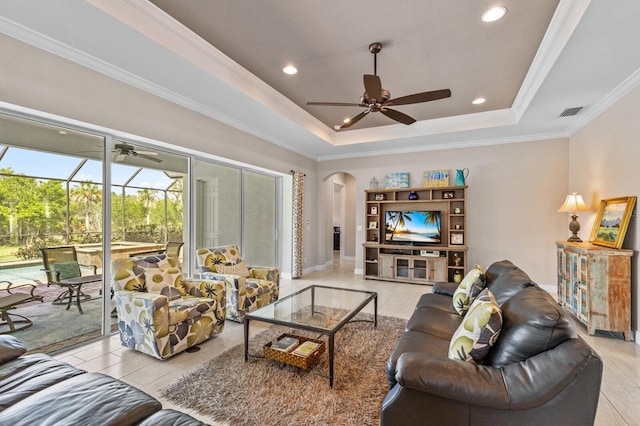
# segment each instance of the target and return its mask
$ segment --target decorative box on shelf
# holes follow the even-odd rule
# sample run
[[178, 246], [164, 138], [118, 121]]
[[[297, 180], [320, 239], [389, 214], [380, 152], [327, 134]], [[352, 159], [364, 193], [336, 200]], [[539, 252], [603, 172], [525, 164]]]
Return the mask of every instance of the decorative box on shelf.
[[265, 358], [274, 360], [286, 364], [295, 366], [303, 369], [307, 369], [316, 362], [325, 350], [327, 344], [322, 340], [316, 339], [304, 336], [300, 336], [286, 333], [279, 336], [276, 340], [280, 340], [286, 337], [292, 337], [297, 339], [302, 344], [308, 341], [318, 343], [320, 346], [308, 356], [300, 356], [293, 353], [293, 351], [287, 352], [271, 348], [272, 342], [267, 343], [263, 347], [263, 354]]

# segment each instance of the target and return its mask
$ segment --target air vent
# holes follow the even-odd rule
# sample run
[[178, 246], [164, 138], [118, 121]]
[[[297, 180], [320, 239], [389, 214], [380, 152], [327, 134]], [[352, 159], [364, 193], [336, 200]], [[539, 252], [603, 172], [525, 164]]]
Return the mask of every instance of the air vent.
[[560, 117], [566, 117], [573, 116], [579, 113], [583, 108], [584, 107], [575, 107], [571, 108], [568, 108], [563, 111], [559, 116]]

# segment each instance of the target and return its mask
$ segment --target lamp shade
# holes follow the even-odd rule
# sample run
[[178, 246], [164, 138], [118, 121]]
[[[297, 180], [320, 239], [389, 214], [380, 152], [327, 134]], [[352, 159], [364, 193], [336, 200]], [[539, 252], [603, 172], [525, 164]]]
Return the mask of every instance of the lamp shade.
[[567, 196], [563, 204], [558, 211], [561, 212], [568, 212], [574, 214], [580, 211], [588, 211], [589, 209], [584, 202], [581, 195], [574, 192]]

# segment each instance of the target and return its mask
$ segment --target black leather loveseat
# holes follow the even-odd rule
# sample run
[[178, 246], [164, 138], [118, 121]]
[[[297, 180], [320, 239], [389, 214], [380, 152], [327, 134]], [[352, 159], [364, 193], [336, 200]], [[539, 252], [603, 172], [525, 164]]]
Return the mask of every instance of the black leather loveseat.
[[390, 389], [383, 402], [381, 412], [381, 426], [398, 425], [590, 425], [594, 422], [599, 396], [603, 366], [600, 358], [577, 334], [573, 321], [545, 290], [538, 287], [524, 272], [508, 261], [493, 263], [486, 273], [486, 286], [494, 295], [501, 308], [503, 323], [501, 333], [482, 364], [448, 359], [449, 341], [463, 318], [452, 309], [452, 296], [458, 284], [440, 282], [434, 286], [431, 294], [423, 295], [387, 363], [387, 377]]
[[26, 350], [20, 341], [12, 336], [0, 336], [0, 425], [9, 425], [13, 426], [60, 425], [132, 425], [155, 426], [164, 425], [187, 426], [203, 425], [203, 423], [186, 414], [173, 410], [162, 410], [161, 403], [139, 389], [106, 375], [86, 372], [44, 354], [34, 354], [22, 356]]

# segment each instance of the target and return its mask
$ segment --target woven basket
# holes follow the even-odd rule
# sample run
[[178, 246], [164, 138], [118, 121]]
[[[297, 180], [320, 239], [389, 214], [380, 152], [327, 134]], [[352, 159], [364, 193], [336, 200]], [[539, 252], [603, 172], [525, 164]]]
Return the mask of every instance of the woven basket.
[[317, 339], [284, 333], [275, 340], [279, 340], [285, 337], [292, 337], [298, 339], [301, 343], [309, 341], [321, 344], [312, 354], [307, 357], [300, 356], [295, 354], [274, 349], [271, 348], [272, 341], [263, 346], [263, 354], [265, 358], [274, 360], [283, 363], [295, 366], [304, 369], [308, 368], [317, 361], [321, 354], [325, 352], [326, 345], [324, 341]]

